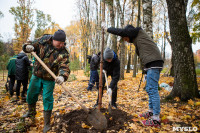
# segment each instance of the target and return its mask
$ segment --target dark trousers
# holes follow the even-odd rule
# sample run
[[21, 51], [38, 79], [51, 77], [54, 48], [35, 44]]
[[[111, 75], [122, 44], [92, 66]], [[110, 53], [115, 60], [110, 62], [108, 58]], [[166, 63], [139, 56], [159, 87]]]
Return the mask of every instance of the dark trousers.
[[25, 80], [17, 80], [16, 94], [18, 97], [20, 95], [20, 91], [21, 83], [23, 86], [23, 90], [21, 96], [24, 97], [25, 97], [25, 93], [27, 92], [28, 78], [23, 79]]
[[10, 80], [9, 83], [9, 91], [11, 96], [13, 96], [13, 92], [14, 94], [13, 89], [15, 82], [15, 75], [9, 75]]
[[[117, 99], [117, 88], [118, 90], [117, 86], [117, 84], [112, 90], [112, 99], [111, 103], [112, 105], [116, 103]], [[103, 91], [105, 87], [103, 85], [102, 90], [102, 98], [103, 96]], [[99, 90], [98, 93], [97, 102], [98, 104], [99, 98]]]
[[87, 90], [92, 90], [92, 89], [96, 82], [96, 84], [97, 90], [99, 87], [99, 75], [97, 70], [93, 70], [95, 71], [90, 71], [90, 79]]

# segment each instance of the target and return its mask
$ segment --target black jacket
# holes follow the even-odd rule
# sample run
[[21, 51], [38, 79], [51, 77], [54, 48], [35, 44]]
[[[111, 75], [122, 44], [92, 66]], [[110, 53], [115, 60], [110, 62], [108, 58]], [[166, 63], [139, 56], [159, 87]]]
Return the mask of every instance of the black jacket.
[[26, 54], [24, 53], [19, 53], [17, 56], [17, 58], [15, 62], [16, 64], [16, 80], [21, 80], [28, 79], [28, 74], [29, 74], [28, 70], [28, 66], [30, 66], [30, 62], [31, 63], [28, 58]]
[[[110, 75], [112, 77], [112, 81], [110, 83], [109, 88], [114, 89], [114, 87], [117, 87], [117, 84], [119, 80], [120, 76], [120, 62], [117, 55], [115, 54], [114, 53], [114, 57], [112, 61], [113, 62], [108, 62], [104, 60], [103, 64], [103, 68], [106, 72], [108, 77]], [[103, 88], [105, 85], [105, 77], [103, 73]]]
[[96, 71], [99, 67], [100, 61], [100, 57], [98, 56], [99, 55], [93, 54], [91, 58], [90, 65], [90, 70], [94, 71], [95, 69]]

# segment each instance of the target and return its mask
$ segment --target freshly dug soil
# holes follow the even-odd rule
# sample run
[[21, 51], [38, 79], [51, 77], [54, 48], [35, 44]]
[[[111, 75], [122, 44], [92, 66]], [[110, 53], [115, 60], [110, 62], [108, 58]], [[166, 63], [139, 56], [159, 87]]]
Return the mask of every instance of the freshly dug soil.
[[[66, 132], [83, 133], [95, 133], [99, 132], [99, 131], [93, 128], [87, 121], [87, 115], [82, 109], [80, 110], [75, 110], [70, 112], [66, 114], [55, 116], [53, 117], [55, 118], [53, 128], [54, 126], [53, 130], [58, 133], [62, 132]], [[121, 110], [115, 109], [113, 109], [111, 114], [107, 113], [107, 109], [103, 108], [102, 107], [101, 111], [103, 114], [104, 112], [108, 122], [107, 129], [103, 130], [102, 133], [106, 132], [108, 130], [112, 132], [116, 132], [122, 129], [122, 130], [126, 128], [125, 126], [127, 122], [131, 122], [132, 120], [132, 116], [129, 115], [125, 112]], [[81, 126], [85, 124], [89, 126], [87, 129], [87, 126]]]

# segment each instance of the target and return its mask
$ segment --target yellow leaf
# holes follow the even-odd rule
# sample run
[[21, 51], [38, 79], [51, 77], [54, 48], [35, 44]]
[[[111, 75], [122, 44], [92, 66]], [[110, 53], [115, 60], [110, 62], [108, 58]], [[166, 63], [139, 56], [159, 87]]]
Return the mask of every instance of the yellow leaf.
[[173, 116], [167, 116], [167, 119], [172, 120], [173, 120]]
[[9, 96], [5, 96], [4, 100], [5, 102], [9, 100]]
[[125, 123], [124, 126], [127, 127], [129, 125]]
[[167, 118], [165, 114], [161, 119], [162, 121], [166, 119]]
[[64, 110], [60, 110], [60, 114], [63, 114], [67, 111], [63, 109]]
[[186, 115], [185, 118], [186, 119], [191, 119], [191, 116], [190, 115]]
[[39, 113], [38, 111], [35, 117], [40, 117], [41, 115], [40, 111]]
[[90, 128], [90, 126], [89, 126], [84, 123], [82, 123], [82, 128]]
[[192, 105], [193, 107], [194, 103], [194, 102], [191, 98], [189, 101], [188, 99], [188, 104]]
[[180, 101], [180, 98], [179, 97], [175, 97], [174, 100], [178, 102]]
[[129, 125], [131, 129], [137, 130], [137, 126], [134, 124], [132, 123]]
[[200, 106], [200, 102], [197, 102], [196, 101], [195, 106]]

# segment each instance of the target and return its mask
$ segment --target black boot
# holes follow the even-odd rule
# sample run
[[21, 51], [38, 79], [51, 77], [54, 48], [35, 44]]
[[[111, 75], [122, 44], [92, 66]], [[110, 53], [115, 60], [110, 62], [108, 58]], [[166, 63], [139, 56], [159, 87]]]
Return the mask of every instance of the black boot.
[[30, 117], [34, 119], [36, 114], [36, 103], [34, 104], [28, 104], [28, 109], [29, 109], [27, 113], [26, 114], [22, 116], [22, 118], [26, 118]]
[[43, 133], [47, 133], [47, 130], [48, 132], [51, 128], [50, 123], [50, 121], [52, 110], [48, 110], [50, 111], [46, 111], [42, 112], [44, 113], [44, 124]]

